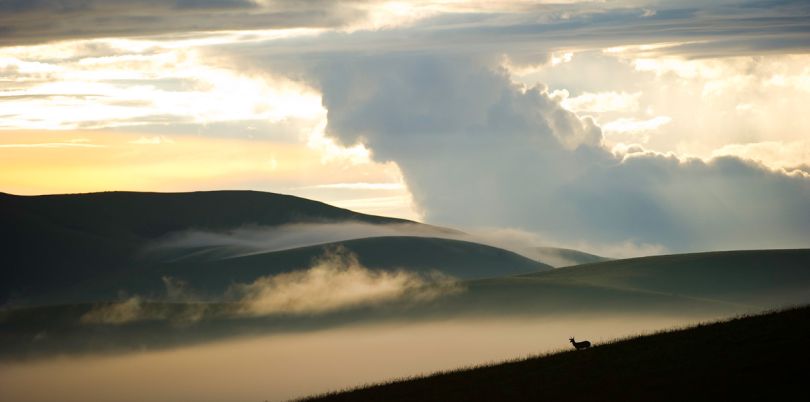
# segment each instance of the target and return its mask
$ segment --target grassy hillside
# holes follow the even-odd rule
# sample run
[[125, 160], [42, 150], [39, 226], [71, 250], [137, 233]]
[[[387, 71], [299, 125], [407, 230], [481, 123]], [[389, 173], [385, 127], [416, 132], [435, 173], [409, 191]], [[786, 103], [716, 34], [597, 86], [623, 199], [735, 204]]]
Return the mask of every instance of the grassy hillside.
[[687, 329], [634, 338], [594, 347], [587, 350], [565, 352], [495, 365], [444, 373], [307, 399], [311, 401], [642, 401], [735, 401], [795, 400], [806, 393], [806, 362], [810, 354], [810, 307], [789, 310], [710, 324]]

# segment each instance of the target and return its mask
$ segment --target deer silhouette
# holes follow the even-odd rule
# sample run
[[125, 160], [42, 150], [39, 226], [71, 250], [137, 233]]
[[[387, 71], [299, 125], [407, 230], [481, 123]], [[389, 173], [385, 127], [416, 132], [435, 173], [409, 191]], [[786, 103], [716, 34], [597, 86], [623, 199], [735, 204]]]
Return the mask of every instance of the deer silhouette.
[[588, 341], [586, 341], [576, 342], [574, 337], [573, 337], [569, 339], [572, 344], [575, 348], [577, 350], [589, 348], [592, 344]]

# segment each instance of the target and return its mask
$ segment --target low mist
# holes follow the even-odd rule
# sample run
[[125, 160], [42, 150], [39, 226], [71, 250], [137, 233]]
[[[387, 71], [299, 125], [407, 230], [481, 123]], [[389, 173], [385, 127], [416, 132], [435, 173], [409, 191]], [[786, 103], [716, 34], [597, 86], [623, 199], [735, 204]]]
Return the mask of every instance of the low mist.
[[[393, 302], [407, 304], [431, 301], [442, 296], [458, 293], [464, 290], [463, 284], [455, 278], [437, 271], [422, 273], [403, 269], [385, 270], [370, 269], [361, 264], [356, 255], [345, 248], [340, 246], [329, 248], [309, 266], [290, 272], [263, 276], [250, 283], [234, 283], [220, 296], [202, 301], [191, 286], [183, 280], [166, 276], [162, 278], [166, 293], [164, 297], [147, 299], [138, 295], [119, 301], [100, 304], [80, 317], [80, 322], [87, 324], [104, 324], [117, 325], [146, 320], [171, 320], [178, 323], [191, 323], [206, 318], [211, 303], [226, 302], [230, 308], [216, 310], [217, 319], [226, 316], [256, 316], [320, 314], [366, 306], [375, 306]], [[170, 309], [160, 302], [173, 302]]]
[[220, 258], [231, 258], [344, 241], [373, 237], [398, 236], [429, 237], [474, 242], [508, 250], [532, 259], [544, 256], [538, 253], [536, 246], [544, 243], [543, 239], [535, 235], [517, 230], [501, 229], [489, 229], [468, 233], [418, 224], [374, 224], [350, 221], [344, 222], [290, 224], [270, 227], [260, 226], [249, 226], [218, 232], [193, 230], [175, 233], [151, 245], [149, 250], [174, 249], [192, 249], [202, 247], [220, 247], [219, 254]]
[[602, 317], [568, 316], [538, 318], [516, 317], [497, 319], [472, 319], [346, 327], [328, 330], [232, 339], [227, 341], [180, 348], [105, 356], [59, 357], [23, 362], [0, 362], [0, 400], [23, 402], [34, 401], [167, 401], [272, 401], [292, 398], [401, 377], [569, 349], [568, 337], [597, 342], [693, 323], [705, 317], [607, 315]]
[[236, 296], [241, 305], [240, 313], [253, 315], [322, 313], [359, 306], [395, 301], [415, 302], [432, 300], [444, 294], [461, 291], [461, 285], [453, 278], [436, 272], [426, 276], [404, 270], [394, 271], [371, 270], [360, 264], [356, 255], [341, 248], [327, 253], [315, 262], [310, 269], [262, 277], [249, 284], [232, 285], [228, 293]]

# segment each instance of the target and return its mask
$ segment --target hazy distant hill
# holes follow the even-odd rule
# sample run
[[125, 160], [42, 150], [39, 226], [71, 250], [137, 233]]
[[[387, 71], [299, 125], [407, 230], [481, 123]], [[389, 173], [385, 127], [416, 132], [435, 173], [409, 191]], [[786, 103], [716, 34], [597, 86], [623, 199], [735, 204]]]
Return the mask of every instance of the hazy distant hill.
[[537, 247], [531, 250], [532, 256], [537, 260], [554, 267], [562, 267], [590, 263], [607, 261], [611, 259], [595, 255], [572, 249], [551, 247]]
[[810, 356], [810, 307], [796, 309], [624, 340], [581, 351], [571, 351], [499, 364], [438, 374], [426, 377], [399, 381], [308, 399], [308, 401], [593, 401], [736, 401], [793, 400], [806, 392], [806, 358]]
[[618, 260], [561, 268], [533, 274], [480, 280], [468, 282], [468, 291], [446, 303], [444, 307], [458, 311], [488, 311], [498, 314], [506, 311], [540, 313], [613, 311], [640, 312], [679, 312], [685, 314], [747, 312], [787, 305], [810, 303], [810, 249], [793, 250], [756, 250], [668, 255]]
[[681, 296], [710, 301], [717, 301], [767, 307], [777, 299], [785, 303], [810, 303], [810, 249], [786, 249], [782, 250], [750, 250], [681, 254], [635, 258], [582, 265], [535, 274], [526, 275], [525, 279], [589, 286]]
[[[249, 191], [214, 191], [210, 192], [173, 193], [112, 192], [68, 195], [18, 196], [0, 193], [0, 251], [4, 257], [0, 269], [0, 305], [7, 301], [17, 304], [89, 301], [113, 297], [120, 291], [153, 293], [162, 286], [161, 275], [176, 275], [193, 284], [203, 284], [206, 289], [219, 291], [234, 281], [254, 279], [258, 276], [307, 267], [324, 248], [316, 247], [241, 258], [200, 260], [193, 261], [194, 266], [202, 266], [199, 271], [192, 269], [190, 261], [165, 264], [163, 260], [144, 259], [143, 251], [146, 246], [170, 234], [189, 230], [222, 231], [249, 225], [265, 227], [294, 223], [358, 222], [383, 225], [408, 223], [424, 228], [427, 233], [446, 234], [459, 232], [399, 219], [368, 215], [293, 196]], [[359, 255], [361, 261], [375, 267], [420, 268], [451, 272], [464, 278], [478, 278], [543, 270], [549, 267], [506, 251], [472, 243], [438, 239], [368, 239], [351, 242], [351, 249]]]

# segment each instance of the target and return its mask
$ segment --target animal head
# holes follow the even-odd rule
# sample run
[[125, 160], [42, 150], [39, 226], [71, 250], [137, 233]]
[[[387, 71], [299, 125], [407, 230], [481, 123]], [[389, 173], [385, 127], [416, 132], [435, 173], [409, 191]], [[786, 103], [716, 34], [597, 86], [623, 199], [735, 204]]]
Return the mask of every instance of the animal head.
[[568, 339], [570, 340], [568, 341], [575, 342], [575, 338], [573, 337], [572, 337]]

